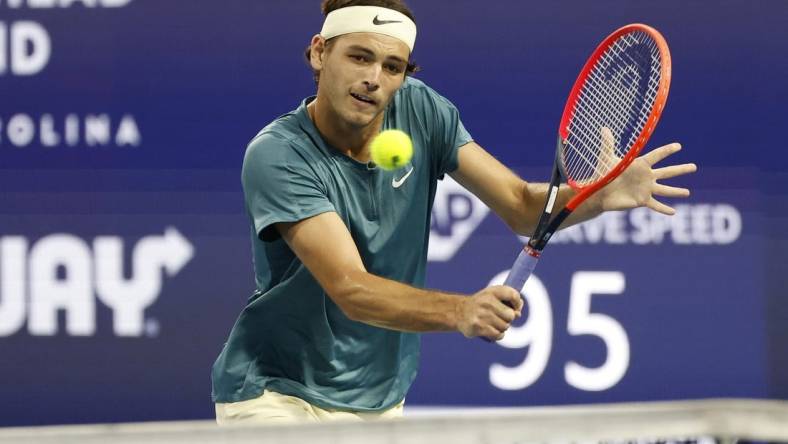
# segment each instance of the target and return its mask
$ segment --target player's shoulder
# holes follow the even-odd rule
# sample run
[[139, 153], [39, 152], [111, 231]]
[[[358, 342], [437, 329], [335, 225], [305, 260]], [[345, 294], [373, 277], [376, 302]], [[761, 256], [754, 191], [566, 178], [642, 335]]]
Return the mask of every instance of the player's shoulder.
[[401, 88], [404, 90], [422, 91], [430, 88], [425, 84], [425, 82], [421, 80], [411, 76], [407, 76]]
[[260, 130], [252, 139], [248, 144], [248, 148], [263, 146], [280, 146], [289, 144], [289, 142], [300, 137], [302, 132], [298, 123], [297, 114], [295, 111], [280, 116]]
[[294, 155], [291, 143], [279, 133], [265, 131], [258, 134], [248, 145], [244, 155], [242, 167], [242, 173], [244, 177], [249, 176], [267, 177], [273, 176], [275, 172], [280, 170], [283, 165], [288, 165], [293, 164], [297, 160]]
[[432, 110], [436, 106], [453, 106], [449, 100], [423, 81], [409, 76], [405, 81], [399, 90], [400, 100], [409, 102], [417, 108], [424, 106]]
[[411, 97], [418, 97], [420, 96], [437, 94], [434, 90], [423, 81], [410, 76], [408, 75], [397, 93], [401, 95]]
[[305, 134], [299, 122], [297, 111], [293, 111], [279, 117], [267, 125], [256, 134], [247, 145], [245, 159], [266, 157], [271, 158], [280, 158], [289, 156], [294, 154], [294, 151], [305, 136]]

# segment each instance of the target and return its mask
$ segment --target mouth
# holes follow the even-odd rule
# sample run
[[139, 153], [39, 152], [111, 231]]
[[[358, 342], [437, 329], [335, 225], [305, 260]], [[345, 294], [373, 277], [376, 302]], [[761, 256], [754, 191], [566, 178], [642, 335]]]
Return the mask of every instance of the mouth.
[[371, 98], [371, 97], [361, 94], [359, 94], [351, 92], [350, 95], [356, 100], [363, 103], [374, 105], [376, 104], [376, 101]]

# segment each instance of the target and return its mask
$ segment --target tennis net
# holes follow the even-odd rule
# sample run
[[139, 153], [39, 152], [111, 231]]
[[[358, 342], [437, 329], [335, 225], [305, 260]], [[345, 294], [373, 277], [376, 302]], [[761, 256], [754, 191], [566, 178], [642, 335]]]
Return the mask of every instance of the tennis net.
[[198, 421], [0, 429], [0, 442], [31, 443], [142, 443], [147, 444], [170, 443], [263, 443], [402, 444], [457, 444], [594, 443], [618, 444], [623, 443], [734, 443], [740, 440], [751, 442], [788, 442], [788, 401], [720, 399], [668, 402], [630, 403], [551, 407], [444, 410], [411, 409], [404, 419], [399, 421], [288, 426], [252, 426], [220, 428], [211, 421]]

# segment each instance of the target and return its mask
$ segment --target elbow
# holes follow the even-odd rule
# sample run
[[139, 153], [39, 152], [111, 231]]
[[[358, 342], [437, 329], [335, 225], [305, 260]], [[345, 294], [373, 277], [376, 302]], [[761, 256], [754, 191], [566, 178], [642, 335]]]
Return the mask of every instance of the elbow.
[[336, 298], [332, 298], [332, 299], [340, 309], [343, 314], [349, 319], [353, 321], [360, 322], [364, 322], [365, 319], [361, 311], [357, 305], [352, 303], [348, 299]]
[[527, 181], [522, 181], [513, 198], [513, 203], [511, 207], [512, 211], [507, 213], [503, 220], [514, 233], [520, 236], [531, 236], [535, 228], [535, 223], [529, 217], [532, 211], [534, 204], [533, 194]]
[[525, 218], [517, 216], [505, 219], [504, 221], [509, 228], [518, 236], [531, 236], [534, 230], [534, 229], [528, 222]]
[[363, 315], [361, 311], [352, 307], [346, 307], [342, 308], [342, 312], [349, 320], [362, 323], [368, 323], [371, 321], [367, 317]]
[[367, 274], [364, 272], [353, 272], [334, 279], [330, 286], [325, 289], [327, 294], [330, 298], [339, 308], [345, 316], [354, 321], [364, 322], [363, 310], [360, 309], [361, 304], [359, 299], [364, 297], [366, 291], [359, 273]]

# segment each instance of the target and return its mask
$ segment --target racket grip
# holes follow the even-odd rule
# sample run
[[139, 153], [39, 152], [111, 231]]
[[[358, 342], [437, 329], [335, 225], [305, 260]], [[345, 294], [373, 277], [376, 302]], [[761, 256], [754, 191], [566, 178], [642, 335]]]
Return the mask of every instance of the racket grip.
[[[526, 245], [517, 258], [503, 284], [521, 292], [537, 264], [541, 253], [528, 245]], [[492, 343], [493, 341], [485, 337], [480, 338], [486, 342]], [[512, 309], [513, 307], [507, 302], [503, 302]]]
[[511, 287], [520, 293], [535, 268], [541, 253], [526, 245], [518, 256], [507, 277], [504, 282], [504, 285]]

